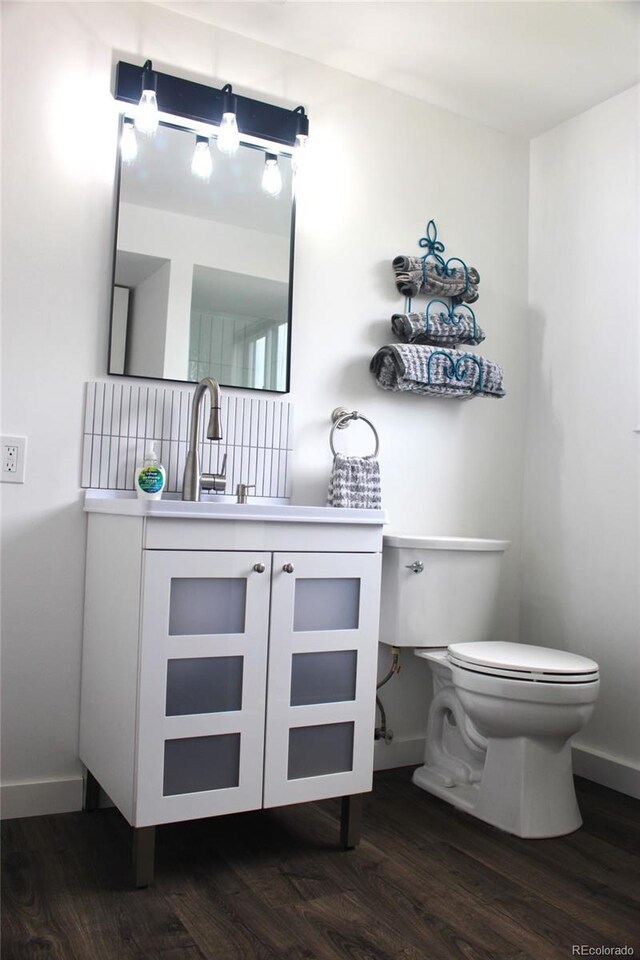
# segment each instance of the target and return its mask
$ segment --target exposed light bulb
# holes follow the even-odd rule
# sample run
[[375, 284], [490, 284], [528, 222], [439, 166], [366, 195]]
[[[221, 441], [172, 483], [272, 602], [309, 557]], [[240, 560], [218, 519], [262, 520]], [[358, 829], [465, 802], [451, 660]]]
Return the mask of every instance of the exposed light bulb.
[[147, 60], [142, 68], [141, 83], [141, 95], [136, 112], [134, 121], [136, 129], [141, 133], [147, 136], [154, 135], [158, 127], [159, 119], [156, 93], [157, 83], [157, 75], [153, 70], [151, 60]]
[[135, 118], [135, 126], [138, 131], [145, 135], [150, 136], [156, 133], [159, 122], [157, 100], [155, 90], [143, 90], [138, 106]]
[[209, 142], [208, 138], [201, 136], [196, 136], [196, 143], [191, 166], [191, 170], [193, 174], [203, 180], [209, 180], [213, 169], [213, 163], [211, 153], [209, 147]]
[[304, 168], [306, 160], [306, 149], [308, 137], [303, 134], [298, 134], [296, 137], [296, 141], [292, 157], [292, 168], [295, 173], [300, 173]]
[[132, 120], [125, 119], [124, 122], [120, 142], [120, 149], [122, 162], [127, 164], [132, 162], [136, 159], [138, 152], [137, 141], [136, 139], [134, 125]]
[[237, 152], [240, 142], [238, 127], [235, 113], [229, 112], [225, 112], [222, 117], [217, 140], [218, 149], [224, 154], [232, 156]]
[[265, 159], [265, 166], [262, 181], [262, 188], [265, 193], [272, 197], [276, 197], [280, 194], [283, 184], [277, 156], [273, 154], [266, 154]]

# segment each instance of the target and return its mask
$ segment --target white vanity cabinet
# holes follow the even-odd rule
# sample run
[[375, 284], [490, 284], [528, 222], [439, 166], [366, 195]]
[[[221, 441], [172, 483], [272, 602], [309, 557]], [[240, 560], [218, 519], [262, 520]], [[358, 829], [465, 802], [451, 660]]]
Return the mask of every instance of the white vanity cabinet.
[[[338, 796], [352, 798], [372, 788], [382, 518], [374, 512], [325, 510], [327, 521], [244, 519], [238, 510], [214, 519], [156, 516], [145, 502], [131, 501], [130, 513], [89, 512], [80, 742], [80, 756], [89, 771], [86, 807], [92, 807], [99, 783], [138, 833], [135, 882], [145, 886], [153, 875], [153, 827], [157, 824]], [[343, 806], [343, 842], [354, 846], [357, 830], [353, 808]], [[346, 516], [353, 513], [366, 515], [361, 521]]]

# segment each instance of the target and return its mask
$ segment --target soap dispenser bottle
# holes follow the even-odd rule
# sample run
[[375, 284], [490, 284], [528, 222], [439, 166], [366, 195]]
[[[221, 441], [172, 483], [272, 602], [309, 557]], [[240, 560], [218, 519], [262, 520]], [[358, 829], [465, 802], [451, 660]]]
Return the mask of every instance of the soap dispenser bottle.
[[157, 454], [155, 441], [151, 441], [148, 445], [142, 465], [137, 468], [135, 476], [135, 485], [138, 498], [160, 500], [166, 483], [166, 471], [160, 462]]

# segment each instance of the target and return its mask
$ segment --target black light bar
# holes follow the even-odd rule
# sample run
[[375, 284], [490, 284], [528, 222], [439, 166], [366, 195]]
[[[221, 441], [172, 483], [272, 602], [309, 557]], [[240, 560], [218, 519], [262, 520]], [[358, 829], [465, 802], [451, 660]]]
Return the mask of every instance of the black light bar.
[[[194, 121], [216, 125], [221, 123], [224, 105], [228, 100], [229, 84], [220, 89], [159, 72], [153, 71], [159, 112]], [[308, 119], [302, 107], [290, 110], [250, 98], [234, 94], [238, 127], [241, 134], [293, 147], [296, 142], [296, 136], [300, 131], [301, 117], [308, 130]], [[137, 106], [140, 99], [145, 68], [121, 61], [116, 64], [114, 99]]]

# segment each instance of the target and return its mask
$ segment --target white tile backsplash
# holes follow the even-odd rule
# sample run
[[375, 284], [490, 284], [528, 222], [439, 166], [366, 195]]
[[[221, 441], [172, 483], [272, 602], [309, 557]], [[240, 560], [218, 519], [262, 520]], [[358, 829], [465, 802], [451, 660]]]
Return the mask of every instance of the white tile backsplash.
[[[167, 472], [167, 492], [181, 492], [194, 388], [173, 388], [116, 382], [90, 381], [86, 388], [81, 486], [87, 488], [122, 490], [134, 490], [134, 469], [142, 461], [148, 440], [155, 440], [159, 457]], [[221, 403], [223, 438], [220, 442], [209, 441], [204, 437], [209, 414], [204, 400], [200, 426], [200, 451], [202, 472], [218, 473], [227, 453], [227, 494], [234, 495], [238, 483], [256, 484], [253, 496], [282, 499], [291, 496], [290, 462], [292, 451], [293, 427], [292, 406], [289, 402], [258, 397], [225, 396], [223, 391]]]

